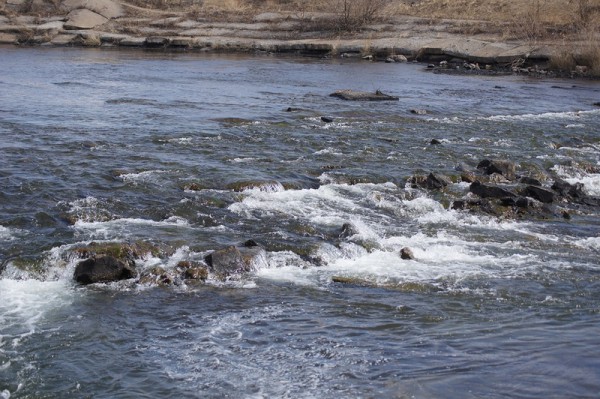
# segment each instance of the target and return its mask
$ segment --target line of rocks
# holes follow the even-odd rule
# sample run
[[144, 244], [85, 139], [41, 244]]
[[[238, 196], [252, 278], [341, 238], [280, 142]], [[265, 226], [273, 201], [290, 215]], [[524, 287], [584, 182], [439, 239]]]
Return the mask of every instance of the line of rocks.
[[173, 268], [167, 269], [157, 266], [139, 272], [136, 263], [151, 256], [158, 256], [161, 251], [158, 247], [148, 243], [94, 243], [73, 249], [70, 255], [83, 260], [77, 262], [73, 276], [74, 280], [83, 285], [98, 283], [106, 283], [137, 278], [138, 284], [153, 285], [168, 285], [179, 284], [185, 281], [204, 281], [210, 277], [220, 281], [225, 281], [256, 270], [259, 265], [266, 262], [266, 250], [251, 239], [239, 245], [230, 246], [213, 251], [206, 255], [202, 261], [181, 261]]
[[453, 182], [461, 181], [469, 183], [469, 193], [462, 198], [453, 200], [450, 207], [456, 210], [468, 210], [472, 212], [481, 213], [507, 218], [540, 218], [544, 219], [556, 217], [570, 218], [570, 211], [576, 210], [580, 207], [600, 207], [600, 198], [588, 195], [581, 183], [571, 184], [561, 179], [556, 179], [550, 184], [545, 185], [539, 180], [530, 176], [516, 174], [516, 164], [508, 160], [486, 159], [477, 164], [476, 170], [463, 170], [459, 179], [439, 174], [433, 172], [426, 176], [422, 175], [413, 176], [407, 181], [412, 187], [433, 190], [442, 190]]

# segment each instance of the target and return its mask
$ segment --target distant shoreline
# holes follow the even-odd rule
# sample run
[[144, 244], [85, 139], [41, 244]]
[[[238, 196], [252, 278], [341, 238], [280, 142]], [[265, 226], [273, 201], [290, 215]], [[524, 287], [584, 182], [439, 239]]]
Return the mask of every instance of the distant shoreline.
[[[355, 58], [369, 61], [396, 62], [417, 61], [440, 73], [491, 75], [519, 74], [538, 77], [597, 78], [594, 66], [577, 65], [575, 47], [583, 48], [584, 44], [555, 40], [540, 41], [505, 39], [495, 31], [469, 33], [479, 21], [439, 20], [435, 24], [422, 18], [406, 16], [387, 18], [385, 22], [372, 22], [353, 32], [332, 31], [326, 22], [331, 23], [333, 17], [329, 14], [299, 15], [287, 12], [266, 12], [243, 19], [220, 19], [205, 15], [192, 17], [189, 12], [149, 9], [109, 0], [65, 0], [60, 9], [64, 14], [29, 15], [0, 8], [0, 45], [59, 47], [117, 48], [151, 50], [155, 51], [275, 54], [330, 58]], [[557, 62], [558, 58], [563, 61], [564, 66]]]

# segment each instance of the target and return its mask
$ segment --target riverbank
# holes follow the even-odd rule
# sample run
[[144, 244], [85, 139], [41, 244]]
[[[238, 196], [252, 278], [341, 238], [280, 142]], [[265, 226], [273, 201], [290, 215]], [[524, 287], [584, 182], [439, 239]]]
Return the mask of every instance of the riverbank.
[[339, 15], [335, 13], [261, 9], [226, 10], [197, 7], [171, 7], [159, 9], [109, 0], [66, 0], [59, 4], [41, 1], [6, 0], [4, 4], [0, 3], [0, 44], [52, 46], [116, 47], [179, 51], [268, 53], [326, 57], [352, 57], [391, 62], [416, 61], [431, 63], [436, 70], [478, 73], [516, 72], [540, 75], [558, 73], [562, 76], [596, 76], [595, 58], [584, 54], [592, 52], [587, 41], [575, 36], [534, 40], [507, 34], [510, 24], [498, 21], [491, 25], [480, 20], [436, 19], [394, 14], [371, 19], [355, 29], [340, 29]]

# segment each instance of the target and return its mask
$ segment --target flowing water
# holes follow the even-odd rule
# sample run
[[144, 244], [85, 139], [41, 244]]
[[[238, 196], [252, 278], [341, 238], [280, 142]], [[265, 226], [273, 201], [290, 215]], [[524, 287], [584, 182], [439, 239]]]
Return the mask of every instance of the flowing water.
[[[570, 219], [507, 219], [448, 209], [449, 200], [466, 195], [469, 185], [456, 182], [441, 193], [411, 188], [405, 184], [407, 176], [434, 171], [456, 176], [456, 165], [476, 166], [484, 157], [514, 160], [520, 173], [539, 171], [584, 184], [589, 195], [600, 195], [600, 107], [600, 85], [596, 82], [436, 75], [419, 65], [269, 57], [243, 57], [74, 49], [0, 49], [0, 249], [4, 267], [0, 275], [0, 398], [280, 397], [285, 398], [395, 397], [402, 398], [585, 398], [600, 397], [600, 219], [597, 207], [573, 211]], [[71, 279], [77, 261], [68, 255], [74, 246], [94, 242], [149, 242], [171, 250], [136, 261], [139, 271], [159, 265], [168, 270], [182, 260], [201, 261], [208, 252], [252, 238], [267, 249], [267, 255], [252, 274], [224, 282], [217, 279], [160, 287], [128, 281], [80, 287]], [[336, 89], [380, 90], [401, 97], [399, 102], [347, 102], [327, 96]], [[416, 260], [401, 260], [398, 250], [410, 246]], [[333, 276], [356, 279], [357, 285], [332, 282]], [[345, 222], [354, 226], [350, 236], [339, 237]], [[409, 109], [427, 109], [427, 115], [412, 115]], [[432, 137], [443, 143], [430, 146]]]

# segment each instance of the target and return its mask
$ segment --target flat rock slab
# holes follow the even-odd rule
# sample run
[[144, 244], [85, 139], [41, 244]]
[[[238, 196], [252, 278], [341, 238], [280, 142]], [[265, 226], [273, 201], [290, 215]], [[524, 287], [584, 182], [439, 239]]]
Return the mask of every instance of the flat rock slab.
[[60, 34], [56, 36], [50, 41], [51, 44], [59, 46], [65, 46], [70, 44], [76, 36], [69, 34]]
[[35, 27], [35, 30], [40, 31], [44, 31], [59, 30], [63, 29], [64, 25], [64, 21], [50, 21], [52, 22], [47, 22], [43, 24], [39, 25]]
[[103, 24], [109, 20], [101, 15], [87, 9], [78, 9], [70, 12], [67, 16], [68, 20], [64, 23], [64, 29], [69, 30], [87, 29], [91, 29]]
[[334, 97], [349, 101], [398, 101], [399, 97], [388, 95], [383, 93], [379, 91], [373, 92], [366, 92], [350, 90], [339, 90], [329, 95], [332, 97]]
[[62, 7], [68, 11], [72, 11], [78, 9], [88, 9], [108, 19], [118, 18], [124, 15], [121, 5], [111, 0], [66, 0], [62, 3]]
[[17, 42], [17, 35], [13, 34], [5, 33], [0, 33], [0, 44], [13, 44]]

